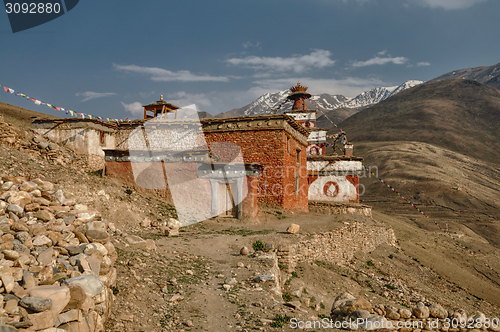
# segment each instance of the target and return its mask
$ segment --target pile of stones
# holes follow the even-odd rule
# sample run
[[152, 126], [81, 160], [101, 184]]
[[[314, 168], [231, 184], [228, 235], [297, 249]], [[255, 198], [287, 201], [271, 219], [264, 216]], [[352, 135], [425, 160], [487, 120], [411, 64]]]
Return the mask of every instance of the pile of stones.
[[1, 115], [0, 118], [0, 141], [8, 144], [11, 145], [15, 144], [18, 140], [19, 138], [17, 132], [12, 128], [14, 127], [10, 124], [5, 122], [3, 117]]
[[37, 179], [30, 181], [22, 177], [3, 177], [0, 181], [0, 331], [73, 331], [86, 332], [103, 331], [105, 322], [110, 312], [113, 296], [112, 288], [115, 284], [117, 275], [113, 266], [117, 256], [114, 246], [110, 241], [108, 230], [114, 229], [114, 225], [101, 220], [99, 212], [91, 210], [86, 206], [66, 198], [61, 190], [55, 190], [53, 183]]
[[[486, 317], [483, 313], [477, 312], [469, 316], [463, 309], [448, 311], [438, 304], [431, 304], [427, 306], [422, 302], [418, 302], [414, 307], [409, 307], [397, 308], [393, 306], [379, 304], [374, 306], [368, 301], [364, 299], [355, 297], [351, 294], [347, 292], [336, 297], [331, 310], [331, 320], [338, 323], [337, 326], [341, 326], [345, 329], [356, 330], [356, 329], [371, 330], [383, 329], [390, 330], [396, 330], [402, 332], [419, 332], [424, 330], [429, 331], [458, 332], [464, 330], [463, 324], [466, 330], [473, 326], [475, 326], [471, 329], [486, 330], [500, 332], [500, 323], [496, 317]], [[346, 323], [342, 326], [342, 322]]]

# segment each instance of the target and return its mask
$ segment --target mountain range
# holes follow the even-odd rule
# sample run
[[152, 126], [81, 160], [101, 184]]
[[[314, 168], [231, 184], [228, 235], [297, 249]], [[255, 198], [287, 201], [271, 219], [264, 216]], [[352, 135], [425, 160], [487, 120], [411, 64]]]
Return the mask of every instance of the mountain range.
[[[410, 80], [396, 86], [384, 87], [378, 87], [364, 92], [353, 98], [349, 98], [342, 95], [321, 94], [312, 96], [306, 103], [309, 109], [318, 109], [326, 112], [338, 109], [354, 109], [345, 113], [351, 115], [358, 110], [371, 106], [399, 92], [422, 83], [424, 81]], [[266, 93], [253, 102], [243, 107], [224, 112], [217, 115], [219, 117], [233, 117], [266, 114], [274, 113], [285, 100], [290, 93], [290, 89], [286, 89], [275, 93]], [[290, 100], [279, 109], [279, 113], [290, 111], [293, 105]], [[346, 119], [342, 117], [340, 120]]]
[[[341, 121], [361, 110], [376, 104], [403, 91], [423, 83], [423, 81], [413, 80], [409, 80], [399, 85], [387, 87], [378, 87], [364, 92], [353, 98], [349, 98], [342, 95], [321, 94], [312, 96], [306, 103], [309, 109], [317, 109], [322, 111], [318, 113], [318, 125], [323, 126], [327, 126], [331, 125], [330, 120], [326, 120], [326, 116], [336, 123]], [[218, 114], [217, 117], [234, 117], [274, 113], [279, 108], [279, 114], [291, 110], [292, 103], [288, 102], [281, 107], [280, 106], [289, 94], [291, 90], [287, 89], [273, 93], [267, 93], [261, 96], [256, 100], [248, 105]], [[429, 82], [461, 78], [476, 81], [500, 90], [500, 63], [494, 65], [455, 70], [444, 74], [429, 81]], [[335, 112], [331, 111], [339, 110]]]
[[[500, 96], [500, 90], [473, 80], [462, 79], [428, 82], [403, 91], [375, 105], [354, 114], [340, 124], [342, 129], [347, 132], [349, 141], [358, 142], [366, 142], [413, 141], [429, 143], [456, 152], [482, 160], [500, 164]], [[332, 128], [331, 133], [336, 132]]]

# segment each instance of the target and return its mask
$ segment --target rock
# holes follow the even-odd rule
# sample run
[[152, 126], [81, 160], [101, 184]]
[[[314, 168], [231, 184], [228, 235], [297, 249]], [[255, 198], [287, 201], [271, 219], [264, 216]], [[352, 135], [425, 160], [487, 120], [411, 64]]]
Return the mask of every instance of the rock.
[[164, 234], [167, 236], [178, 236], [179, 234], [179, 229], [177, 228], [170, 228], [166, 227], [165, 229], [164, 227]]
[[179, 229], [181, 225], [180, 221], [177, 220], [173, 218], [169, 218], [168, 222], [167, 223], [167, 227], [171, 228], [172, 229]]
[[393, 320], [399, 320], [401, 316], [396, 308], [390, 306], [386, 306], [385, 309], [386, 313], [385, 315], [388, 319]]
[[36, 145], [41, 149], [47, 149], [49, 144], [45, 142], [40, 142]]
[[269, 273], [261, 275], [260, 275], [255, 278], [254, 280], [255, 282], [268, 281], [274, 280], [274, 275], [273, 275]]
[[183, 300], [185, 298], [181, 295], [179, 294], [175, 294], [171, 296], [168, 300], [170, 302], [174, 302]]
[[109, 235], [108, 233], [102, 231], [94, 230], [96, 229], [91, 229], [86, 232], [86, 236], [90, 242], [97, 242], [103, 244], [109, 241], [110, 240]]
[[289, 302], [286, 302], [285, 305], [294, 309], [299, 309], [301, 307], [301, 303], [298, 301], [293, 301]]
[[146, 242], [146, 250], [156, 250], [156, 245], [154, 240], [152, 239], [147, 239], [145, 240]]
[[300, 226], [296, 224], [292, 224], [287, 228], [286, 232], [290, 234], [294, 234], [298, 233], [298, 232], [300, 228]]
[[87, 296], [83, 288], [77, 285], [71, 285], [67, 288], [69, 288], [70, 294], [70, 300], [66, 307], [66, 309], [73, 309], [80, 308], [87, 298]]
[[58, 150], [59, 147], [57, 147], [59, 146], [55, 143], [52, 142], [48, 144], [48, 149], [54, 151]]
[[369, 311], [373, 308], [372, 307], [371, 303], [364, 299], [359, 298], [361, 299], [352, 299], [348, 300], [341, 304], [339, 308], [342, 312], [342, 313], [347, 315], [354, 311], [359, 310], [365, 310]]
[[81, 319], [83, 320], [71, 322], [60, 325], [59, 328], [67, 332], [91, 332], [88, 324], [86, 319]]
[[430, 316], [437, 318], [444, 319], [448, 317], [448, 313], [443, 307], [438, 304], [431, 304], [433, 305], [429, 306], [429, 312]]
[[40, 210], [38, 211], [37, 211], [32, 215], [36, 218], [45, 222], [47, 222], [53, 219], [54, 219], [54, 215], [48, 211], [46, 210]]
[[141, 223], [141, 226], [145, 228], [147, 228], [151, 226], [151, 221], [150, 219], [146, 217]]
[[15, 214], [12, 212], [7, 213], [9, 214], [9, 218], [12, 220], [13, 220], [14, 223], [17, 223], [19, 221], [19, 217]]
[[17, 328], [13, 327], [14, 326], [0, 324], [0, 332], [17, 332], [18, 330]]
[[84, 317], [81, 315], [79, 310], [75, 309], [71, 310], [67, 311], [58, 315], [56, 319], [55, 326], [56, 327], [58, 327], [63, 324], [74, 321], [77, 321]]
[[338, 308], [345, 302], [348, 300], [351, 300], [356, 298], [351, 294], [349, 292], [345, 292], [336, 297], [332, 306], [331, 312], [333, 313], [334, 310]]
[[453, 319], [453, 318], [457, 319], [459, 323], [462, 322], [467, 322], [467, 315], [465, 311], [466, 310], [461, 309], [457, 309], [459, 310], [454, 311], [451, 318]]
[[366, 310], [358, 310], [351, 312], [346, 318], [347, 321], [352, 320], [352, 321], [356, 321], [358, 318], [365, 319], [371, 316], [370, 312]]
[[37, 259], [41, 266], [46, 266], [52, 263], [54, 259], [54, 257], [56, 253], [53, 247], [49, 247], [49, 248], [45, 250], [38, 255]]
[[70, 299], [70, 292], [68, 287], [51, 285], [43, 285], [27, 289], [29, 296], [34, 297], [45, 299], [51, 299], [52, 305], [50, 312], [52, 312], [54, 316], [54, 320], [57, 315], [65, 308], [68, 303]]
[[95, 211], [85, 211], [83, 212], [78, 212], [76, 215], [77, 219], [81, 222], [89, 222], [93, 220], [94, 220], [97, 215], [97, 212]]
[[238, 262], [237, 265], [238, 268], [244, 268], [245, 266], [243, 262]]
[[21, 206], [14, 204], [9, 204], [6, 209], [7, 212], [12, 212], [17, 215], [21, 217], [24, 211], [24, 210]]
[[89, 267], [92, 272], [93, 273], [98, 276], [100, 273], [101, 261], [93, 257], [90, 256], [85, 258], [88, 263]]
[[38, 189], [38, 185], [35, 183], [30, 181], [26, 181], [21, 184], [20, 189], [21, 191], [30, 192], [34, 191], [34, 190]]
[[245, 246], [246, 247], [242, 247], [240, 250], [240, 255], [248, 255], [249, 253], [249, 249]]
[[134, 235], [129, 235], [125, 237], [125, 241], [131, 246], [138, 249], [146, 249], [147, 244], [145, 240], [138, 236]]
[[92, 274], [83, 275], [64, 280], [61, 284], [68, 286], [75, 286], [73, 285], [80, 286], [85, 292], [85, 293], [91, 296], [94, 296], [101, 293], [103, 286], [102, 280], [98, 277]]
[[36, 280], [32, 273], [26, 270], [23, 270], [23, 273], [22, 280], [24, 288], [28, 289], [36, 286]]
[[423, 302], [418, 302], [416, 306], [413, 309], [413, 313], [415, 316], [416, 317], [420, 319], [424, 319], [429, 317], [429, 308], [422, 303]]
[[9, 275], [2, 275], [0, 278], [2, 282], [4, 289], [5, 287], [5, 292], [8, 293], [12, 292], [12, 291], [14, 287], [15, 280], [14, 280], [13, 276]]
[[42, 312], [33, 314], [29, 314], [28, 317], [29, 321], [34, 325], [30, 329], [36, 330], [40, 330], [49, 328], [54, 326], [54, 325], [56, 321], [56, 317], [52, 311], [46, 311]]
[[188, 327], [193, 327], [194, 325], [192, 321], [193, 320], [187, 320], [184, 324]]
[[238, 284], [238, 281], [234, 278], [227, 278], [224, 283], [231, 286]]
[[5, 305], [3, 309], [8, 313], [12, 315], [16, 314], [19, 312], [18, 301], [17, 299], [10, 299], [5, 302]]
[[14, 250], [9, 250], [5, 249], [7, 250], [3, 250], [4, 257], [9, 260], [15, 261], [20, 257], [20, 253]]
[[32, 201], [31, 197], [28, 192], [20, 191], [19, 192], [15, 192], [11, 194], [8, 200], [8, 203], [12, 204], [17, 205], [24, 209], [24, 206], [31, 203]]
[[37, 297], [25, 297], [19, 301], [19, 305], [27, 309], [29, 309], [35, 312], [42, 312], [48, 310], [50, 310], [52, 306], [52, 301], [49, 297], [48, 299], [44, 299]]
[[43, 235], [37, 235], [33, 240], [33, 245], [36, 246], [51, 246], [52, 244], [52, 242], [47, 236]]
[[1, 187], [1, 188], [3, 191], [7, 191], [11, 188], [14, 183], [15, 182], [10, 181], [6, 181], [8, 182], [3, 183]]

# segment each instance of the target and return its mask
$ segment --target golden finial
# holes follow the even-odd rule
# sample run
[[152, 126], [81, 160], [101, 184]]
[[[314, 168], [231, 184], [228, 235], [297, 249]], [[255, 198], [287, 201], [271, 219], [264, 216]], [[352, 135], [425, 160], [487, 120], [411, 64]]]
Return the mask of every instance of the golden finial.
[[297, 85], [295, 87], [291, 87], [290, 89], [292, 92], [293, 93], [300, 92], [298, 93], [302, 92], [305, 93], [308, 88], [309, 87], [301, 86], [300, 81], [298, 81]]
[[163, 95], [161, 95], [160, 98], [161, 101], [163, 101]]

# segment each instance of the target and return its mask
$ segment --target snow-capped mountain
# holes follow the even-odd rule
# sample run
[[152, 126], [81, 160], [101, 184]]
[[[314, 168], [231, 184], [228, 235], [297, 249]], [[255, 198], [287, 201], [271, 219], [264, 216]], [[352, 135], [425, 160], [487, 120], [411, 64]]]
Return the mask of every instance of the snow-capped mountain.
[[362, 109], [367, 107], [378, 103], [402, 91], [415, 86], [423, 83], [423, 81], [414, 80], [410, 80], [405, 82], [398, 86], [384, 87], [379, 87], [366, 91], [351, 99], [341, 104], [337, 107]]
[[[314, 95], [309, 99], [305, 101], [309, 109], [333, 110], [340, 108], [349, 108], [362, 109], [375, 104], [399, 92], [417, 85], [423, 83], [422, 81], [413, 80], [409, 80], [398, 86], [384, 87], [378, 87], [362, 93], [351, 99], [342, 95], [334, 95], [326, 94]], [[219, 117], [228, 117], [245, 116], [275, 113], [278, 108], [286, 99], [290, 92], [289, 88], [275, 93], [266, 93], [253, 102], [241, 108], [218, 114]], [[282, 113], [291, 110], [293, 103], [288, 101], [280, 108], [278, 113]]]

